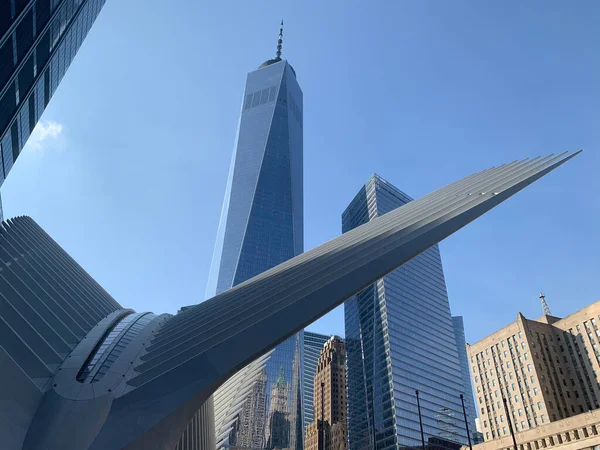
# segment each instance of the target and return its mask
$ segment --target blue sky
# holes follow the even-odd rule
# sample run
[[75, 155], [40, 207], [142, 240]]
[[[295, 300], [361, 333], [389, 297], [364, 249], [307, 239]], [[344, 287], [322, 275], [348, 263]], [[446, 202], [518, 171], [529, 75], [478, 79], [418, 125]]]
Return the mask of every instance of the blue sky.
[[[341, 233], [341, 212], [374, 171], [415, 198], [476, 171], [516, 159], [583, 147], [582, 155], [443, 242], [441, 250], [452, 311], [465, 317], [467, 340], [473, 342], [514, 320], [518, 311], [533, 319], [542, 314], [537, 295], [543, 290], [554, 315], [563, 316], [599, 299], [600, 156], [600, 3], [595, 1], [467, 2], [460, 1], [396, 2], [212, 2], [180, 1], [177, 6], [155, 0], [108, 1], [43, 116], [42, 123], [2, 187], [5, 216], [30, 215], [124, 306], [167, 313], [203, 299], [232, 151], [246, 73], [274, 55], [279, 21], [285, 19], [284, 54], [295, 68], [304, 93], [305, 249], [309, 249]], [[312, 331], [343, 334], [343, 313], [341, 307], [312, 326]]]

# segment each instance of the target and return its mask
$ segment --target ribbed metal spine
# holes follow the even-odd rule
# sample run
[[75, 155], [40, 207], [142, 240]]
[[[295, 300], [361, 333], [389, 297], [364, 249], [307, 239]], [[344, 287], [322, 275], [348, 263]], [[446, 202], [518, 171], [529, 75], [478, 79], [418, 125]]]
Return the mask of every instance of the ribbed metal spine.
[[74, 347], [96, 323], [121, 306], [54, 241], [29, 217], [18, 217], [3, 223], [0, 229], [0, 344], [30, 378], [37, 379], [40, 388], [44, 378], [50, 377]]
[[[515, 162], [477, 173], [414, 201], [259, 275], [169, 320], [159, 331], [136, 369], [141, 373], [128, 382], [133, 386], [139, 386], [201, 355], [219, 354], [221, 369], [228, 365], [223, 361], [230, 358], [231, 369], [236, 369], [241, 362], [248, 362], [271, 348], [274, 342], [279, 342], [341, 303], [344, 299], [357, 292], [475, 219], [577, 154], [565, 157], [565, 154]], [[251, 335], [252, 330], [269, 330], [263, 335]], [[242, 353], [250, 357], [244, 360]]]
[[194, 415], [183, 434], [179, 440], [174, 450], [215, 450], [214, 428], [215, 424], [214, 419], [214, 408], [213, 399], [211, 396], [200, 408]]
[[[123, 379], [125, 388], [112, 404], [100, 430], [89, 430], [92, 434], [99, 431], [90, 448], [100, 450], [123, 448], [133, 449], [160, 448], [215, 448], [215, 412], [211, 401], [217, 397], [216, 390], [230, 377], [301, 329], [342, 303], [347, 298], [375, 282], [488, 211], [574, 156], [559, 155], [516, 162], [481, 172], [445, 187], [366, 223], [333, 240], [273, 268], [197, 306], [187, 309], [164, 323], [143, 346], [143, 350], [133, 364], [131, 377]], [[229, 413], [218, 408], [219, 417], [226, 429], [230, 426]], [[224, 398], [234, 411], [241, 404], [233, 396]], [[204, 411], [194, 416], [199, 407]], [[49, 365], [41, 358], [41, 364]]]

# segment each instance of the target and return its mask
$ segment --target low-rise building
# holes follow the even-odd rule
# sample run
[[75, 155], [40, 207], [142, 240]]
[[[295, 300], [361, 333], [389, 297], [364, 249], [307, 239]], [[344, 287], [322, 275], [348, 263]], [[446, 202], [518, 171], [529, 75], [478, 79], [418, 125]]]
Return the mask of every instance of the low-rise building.
[[[548, 434], [554, 423], [561, 423], [560, 427], [579, 427], [575, 423], [600, 408], [600, 327], [600, 302], [596, 302], [564, 318], [553, 317], [546, 307], [544, 316], [536, 320], [529, 320], [519, 313], [516, 321], [476, 343], [467, 347], [476, 399], [476, 406], [479, 410], [482, 431], [486, 442], [483, 448], [480, 443], [476, 448], [483, 450], [504, 448], [502, 442], [512, 442], [510, 435], [510, 425], [518, 436], [529, 441], [535, 437]], [[595, 425], [584, 421], [582, 430], [589, 426], [589, 431], [572, 434], [581, 436], [578, 440], [597, 435]], [[561, 443], [557, 437], [552, 445], [562, 445], [573, 441], [565, 440]], [[533, 445], [531, 449], [544, 448]]]
[[[523, 431], [515, 433], [515, 438], [518, 450], [556, 449], [561, 450], [600, 450], [600, 410], [594, 410]], [[473, 450], [514, 450], [512, 436], [508, 435], [477, 445], [473, 446]], [[463, 445], [462, 450], [466, 450], [469, 448]]]

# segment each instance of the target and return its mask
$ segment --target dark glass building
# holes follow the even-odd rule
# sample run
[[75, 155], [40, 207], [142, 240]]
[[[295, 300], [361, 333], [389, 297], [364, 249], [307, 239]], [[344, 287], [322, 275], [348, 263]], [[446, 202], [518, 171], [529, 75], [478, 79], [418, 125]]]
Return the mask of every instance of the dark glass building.
[[[234, 152], [215, 251], [208, 297], [225, 291], [303, 252], [303, 136], [302, 127], [303, 95], [292, 66], [280, 56], [281, 34], [277, 57], [267, 61], [247, 76]], [[302, 397], [302, 334], [297, 334], [280, 344], [264, 362], [266, 403], [253, 413], [237, 417], [238, 425], [228, 417], [223, 423], [229, 427], [224, 430], [216, 423], [218, 445], [234, 445], [240, 448], [302, 448], [303, 426]], [[263, 378], [259, 371], [248, 371], [248, 377], [232, 379], [223, 385], [215, 395], [215, 413], [218, 418], [226, 408], [234, 418], [256, 402], [244, 385], [261, 382]], [[228, 407], [233, 400], [223, 391], [236, 392], [247, 396], [238, 409]], [[263, 437], [256, 437], [256, 430], [263, 430]], [[229, 403], [223, 404], [220, 399], [227, 398]], [[223, 435], [231, 427], [229, 434]]]
[[[460, 397], [461, 392], [471, 397], [471, 392], [465, 392], [452, 319], [446, 289], [439, 248], [435, 245], [345, 302], [345, 322], [348, 374], [348, 428], [350, 449], [391, 449], [420, 446], [421, 440], [415, 391], [419, 389], [425, 439], [434, 437], [446, 441], [467, 443]], [[342, 227], [344, 233], [412, 201], [408, 196], [378, 176], [374, 174], [356, 196], [342, 215]]]
[[0, 186], [1, 186], [50, 100], [70, 64], [104, 4], [106, 0], [0, 0]]

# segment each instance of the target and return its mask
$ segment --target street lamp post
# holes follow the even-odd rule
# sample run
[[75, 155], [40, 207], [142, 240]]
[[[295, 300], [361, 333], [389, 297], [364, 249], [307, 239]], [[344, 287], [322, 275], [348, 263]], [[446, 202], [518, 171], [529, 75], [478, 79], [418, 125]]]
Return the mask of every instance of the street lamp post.
[[419, 419], [420, 429], [422, 444], [422, 449], [425, 450], [425, 443], [421, 413], [419, 396], [419, 392], [417, 389], [415, 392], [417, 400], [418, 413]]
[[509, 411], [507, 404], [507, 401], [505, 397], [503, 397], [503, 401], [506, 417], [507, 415], [507, 420], [510, 432], [513, 442], [514, 450], [518, 450], [516, 440], [513, 429]]
[[464, 398], [463, 394], [460, 394], [460, 396], [463, 412], [466, 430], [468, 441], [469, 449], [472, 450], [472, 446], [470, 434], [468, 424], [465, 406], [464, 402]]
[[321, 445], [320, 449], [325, 450], [325, 432], [324, 411], [324, 382], [321, 382], [321, 436], [322, 440], [321, 441]]

